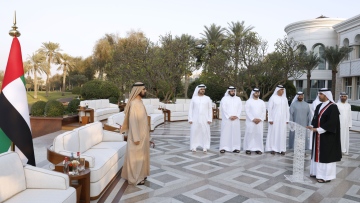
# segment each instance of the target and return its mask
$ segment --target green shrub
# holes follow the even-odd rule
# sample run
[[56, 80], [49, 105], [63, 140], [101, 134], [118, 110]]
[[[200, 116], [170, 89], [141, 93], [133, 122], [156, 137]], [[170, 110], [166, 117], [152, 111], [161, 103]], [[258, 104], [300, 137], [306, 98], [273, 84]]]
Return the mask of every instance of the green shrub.
[[93, 80], [84, 84], [82, 88], [81, 89], [81, 95], [85, 100], [92, 99], [107, 99], [111, 97], [119, 98], [119, 89], [112, 83], [107, 81]]
[[360, 111], [360, 106], [351, 105], [351, 111]]
[[80, 104], [80, 100], [78, 99], [74, 99], [70, 101], [68, 105], [67, 110], [69, 113], [73, 113], [77, 112], [77, 108], [78, 109]]
[[118, 104], [118, 98], [116, 97], [110, 97], [109, 100], [110, 103], [114, 104]]
[[62, 103], [58, 101], [54, 100], [50, 100], [46, 103], [45, 110], [45, 116], [50, 117], [58, 117], [63, 116], [65, 108], [64, 107]]
[[72, 90], [72, 94], [76, 94], [80, 95], [81, 89], [81, 87], [74, 87]]
[[44, 101], [38, 101], [34, 103], [31, 108], [31, 115], [34, 116], [44, 116], [46, 102]]

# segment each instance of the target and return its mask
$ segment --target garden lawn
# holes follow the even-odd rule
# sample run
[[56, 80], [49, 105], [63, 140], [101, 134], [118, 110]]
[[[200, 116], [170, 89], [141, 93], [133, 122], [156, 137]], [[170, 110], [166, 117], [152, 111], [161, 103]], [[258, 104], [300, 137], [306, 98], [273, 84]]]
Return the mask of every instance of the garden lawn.
[[46, 92], [44, 91], [38, 91], [37, 94], [37, 99], [34, 99], [34, 92], [32, 91], [28, 91], [27, 94], [28, 103], [30, 106], [37, 101], [43, 101], [47, 102], [49, 100], [54, 99], [54, 100], [66, 98], [71, 98], [73, 99], [78, 97], [80, 95], [74, 94], [73, 94], [70, 92], [65, 92], [65, 96], [62, 96], [62, 92], [52, 91], [54, 92], [49, 92], [49, 96], [48, 97], [44, 96], [46, 95]]

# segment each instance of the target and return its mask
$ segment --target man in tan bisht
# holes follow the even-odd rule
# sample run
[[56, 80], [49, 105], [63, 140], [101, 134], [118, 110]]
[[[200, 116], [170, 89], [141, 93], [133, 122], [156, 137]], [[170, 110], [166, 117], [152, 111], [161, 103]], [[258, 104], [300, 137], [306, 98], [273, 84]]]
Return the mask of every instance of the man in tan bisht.
[[127, 132], [127, 145], [124, 163], [122, 171], [121, 177], [127, 180], [129, 184], [138, 185], [144, 185], [146, 179], [150, 174], [150, 138], [148, 121], [147, 114], [145, 107], [141, 99], [146, 96], [146, 90], [145, 86], [142, 82], [138, 82], [133, 85], [129, 98], [129, 99], [124, 111], [125, 115], [124, 123], [121, 128], [121, 133]]

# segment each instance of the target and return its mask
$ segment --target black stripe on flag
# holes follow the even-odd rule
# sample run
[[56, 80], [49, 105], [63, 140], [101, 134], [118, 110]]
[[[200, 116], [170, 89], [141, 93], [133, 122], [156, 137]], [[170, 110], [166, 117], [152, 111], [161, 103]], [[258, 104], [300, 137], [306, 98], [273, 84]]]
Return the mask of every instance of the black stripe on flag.
[[35, 166], [35, 158], [33, 145], [32, 134], [30, 129], [28, 125], [21, 115], [11, 104], [7, 99], [2, 91], [0, 94], [0, 113], [1, 111], [0, 120], [0, 127], [3, 131], [8, 137], [21, 151], [28, 159], [28, 164]]

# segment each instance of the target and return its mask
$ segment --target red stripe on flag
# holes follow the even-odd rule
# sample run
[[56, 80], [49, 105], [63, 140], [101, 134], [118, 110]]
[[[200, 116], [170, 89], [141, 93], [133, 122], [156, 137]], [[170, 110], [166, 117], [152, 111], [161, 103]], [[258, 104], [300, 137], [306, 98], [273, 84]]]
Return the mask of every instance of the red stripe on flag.
[[10, 83], [16, 79], [24, 75], [24, 71], [23, 67], [21, 50], [19, 40], [15, 37], [14, 36], [11, 47], [4, 77], [2, 86], [2, 90]]

